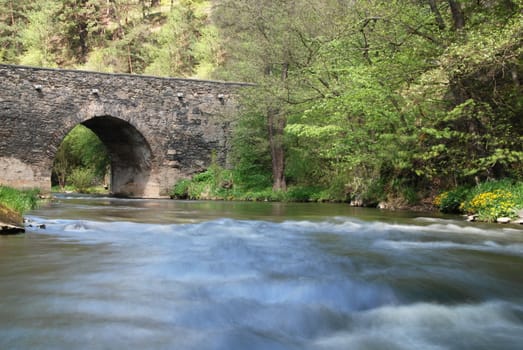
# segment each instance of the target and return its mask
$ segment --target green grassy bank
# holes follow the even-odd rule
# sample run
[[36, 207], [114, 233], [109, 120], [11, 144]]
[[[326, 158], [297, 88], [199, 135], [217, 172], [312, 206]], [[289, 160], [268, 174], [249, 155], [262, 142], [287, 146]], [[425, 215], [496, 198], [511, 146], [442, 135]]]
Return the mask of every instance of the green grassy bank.
[[9, 187], [0, 185], [0, 205], [13, 211], [21, 215], [25, 212], [32, 209], [36, 208], [38, 201], [38, 197], [39, 191], [35, 189], [31, 190], [19, 190]]
[[[493, 222], [502, 217], [517, 219], [523, 209], [523, 182], [507, 179], [494, 181], [487, 181], [474, 186], [463, 186], [440, 192], [434, 199], [428, 198], [422, 193], [417, 193], [415, 189], [411, 189], [410, 199], [404, 197], [383, 196], [383, 200], [377, 196], [366, 204], [374, 206], [381, 201], [391, 201], [391, 207], [402, 209], [411, 209], [418, 208], [438, 210], [445, 213], [474, 215], [475, 220]], [[181, 199], [210, 200], [286, 201], [293, 202], [349, 202], [358, 203], [351, 194], [346, 195], [339, 192], [333, 192], [326, 188], [319, 187], [289, 186], [287, 191], [274, 191], [269, 187], [245, 187], [237, 185], [232, 172], [215, 166], [202, 173], [196, 175], [191, 179], [181, 180], [173, 187], [170, 194], [172, 198]], [[360, 198], [365, 198], [367, 194], [360, 194]], [[432, 202], [433, 206], [421, 205]], [[357, 193], [355, 198], [359, 198]]]
[[517, 219], [520, 216], [523, 209], [523, 182], [514, 181], [509, 179], [493, 181], [481, 183], [473, 187], [459, 187], [440, 193], [434, 200], [434, 204], [441, 212], [448, 213], [456, 213], [474, 215], [479, 221], [494, 222], [501, 217], [513, 219]]

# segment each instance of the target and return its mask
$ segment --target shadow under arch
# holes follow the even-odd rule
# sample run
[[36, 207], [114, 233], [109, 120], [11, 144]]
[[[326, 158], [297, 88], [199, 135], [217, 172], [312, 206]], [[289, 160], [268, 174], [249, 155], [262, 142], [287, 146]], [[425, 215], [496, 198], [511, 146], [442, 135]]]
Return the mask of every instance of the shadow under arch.
[[111, 182], [110, 189], [113, 195], [117, 196], [132, 197], [153, 197], [158, 196], [158, 187], [152, 179], [153, 157], [150, 145], [141, 133], [131, 124], [121, 119], [110, 116], [97, 116], [80, 123], [95, 133], [105, 146], [111, 160]]

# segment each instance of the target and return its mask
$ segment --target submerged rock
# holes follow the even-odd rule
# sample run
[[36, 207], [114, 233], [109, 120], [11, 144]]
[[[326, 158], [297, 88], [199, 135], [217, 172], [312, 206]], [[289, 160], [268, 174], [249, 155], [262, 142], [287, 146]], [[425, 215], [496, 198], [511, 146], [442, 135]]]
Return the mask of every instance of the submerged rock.
[[10, 235], [15, 234], [24, 233], [25, 231], [23, 224], [23, 219], [21, 215], [10, 209], [0, 204], [0, 235]]

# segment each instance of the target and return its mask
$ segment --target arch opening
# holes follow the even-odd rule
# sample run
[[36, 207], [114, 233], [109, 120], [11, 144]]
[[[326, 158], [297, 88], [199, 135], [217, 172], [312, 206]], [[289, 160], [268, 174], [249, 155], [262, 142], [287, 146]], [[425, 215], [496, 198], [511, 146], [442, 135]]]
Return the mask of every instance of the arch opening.
[[72, 129], [65, 137], [62, 141], [56, 153], [54, 158], [51, 176], [51, 186], [59, 186], [62, 191], [72, 187], [80, 192], [84, 192], [93, 191], [93, 185], [97, 193], [101, 191], [102, 183], [107, 191], [110, 172], [110, 158], [106, 148], [102, 141], [89, 129], [81, 124], [79, 124]]
[[150, 146], [142, 134], [131, 124], [123, 120], [109, 116], [97, 116], [83, 122], [82, 125], [88, 128], [96, 134], [105, 146], [108, 152], [110, 159], [111, 173], [110, 190], [112, 194], [116, 196], [133, 197], [152, 197], [158, 195], [157, 190], [151, 189], [153, 186], [151, 177], [152, 165], [152, 154]]
[[[97, 116], [82, 122], [83, 130], [91, 134], [103, 145], [103, 149], [99, 149], [99, 153], [104, 152], [108, 157], [106, 170], [101, 172], [108, 174], [103, 182], [108, 186], [109, 193], [115, 196], [128, 197], [158, 197], [158, 187], [152, 176], [153, 162], [152, 152], [149, 144], [143, 135], [131, 124], [123, 120], [109, 116]], [[65, 137], [56, 155], [53, 167], [53, 182], [57, 184], [57, 162], [61, 156], [62, 145], [69, 139]], [[89, 164], [92, 171], [101, 165]], [[96, 173], [100, 182], [100, 171], [97, 169]], [[92, 145], [84, 145], [91, 150]], [[72, 167], [68, 164], [70, 174]], [[78, 131], [78, 127], [72, 130]], [[96, 155], [93, 159], [99, 159]]]

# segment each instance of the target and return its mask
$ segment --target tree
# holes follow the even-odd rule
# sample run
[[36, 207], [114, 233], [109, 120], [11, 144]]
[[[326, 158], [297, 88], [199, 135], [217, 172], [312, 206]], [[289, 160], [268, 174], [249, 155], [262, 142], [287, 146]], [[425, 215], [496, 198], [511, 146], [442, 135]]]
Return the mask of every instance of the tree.
[[57, 32], [58, 22], [55, 15], [58, 9], [58, 3], [42, 1], [37, 3], [36, 7], [27, 13], [28, 23], [21, 33], [21, 41], [24, 48], [24, 53], [20, 59], [20, 64], [28, 65], [50, 67], [56, 67], [57, 49], [60, 46], [55, 44], [58, 42]]
[[58, 148], [53, 165], [52, 176], [53, 179], [56, 179], [61, 190], [65, 188], [66, 184], [67, 176], [70, 170], [69, 160], [70, 156], [68, 155], [69, 151], [68, 146], [62, 142], [62, 145]]
[[18, 61], [23, 49], [23, 44], [19, 34], [27, 26], [28, 22], [27, 13], [33, 9], [36, 5], [34, 2], [27, 3], [14, 0], [0, 0], [0, 61], [7, 63], [19, 63]]
[[[422, 123], [422, 146], [419, 158], [423, 164], [419, 171], [448, 185], [450, 180], [450, 185], [464, 184], [507, 176], [519, 178], [523, 175], [521, 164], [523, 157], [522, 139], [523, 127], [520, 121], [523, 103], [520, 78], [523, 73], [521, 38], [523, 33], [522, 2], [516, 1], [486, 2], [484, 4], [468, 1], [463, 3], [463, 15], [466, 20], [461, 28], [461, 35], [456, 37], [439, 59], [440, 65], [431, 71], [429, 76], [424, 77], [424, 87], [419, 90], [425, 95], [431, 94], [433, 103], [424, 103], [419, 108], [425, 115], [432, 115]], [[438, 113], [428, 114], [430, 110]]]
[[[177, 5], [172, 7], [165, 24], [157, 35], [158, 46], [153, 49], [153, 59], [151, 64], [147, 67], [146, 72], [149, 74], [173, 76], [193, 76], [195, 73], [199, 64], [196, 49], [203, 34], [205, 26], [207, 22], [207, 9], [209, 5], [207, 1], [180, 0]], [[203, 51], [200, 44], [200, 52]]]
[[318, 1], [277, 1], [273, 2], [245, 1], [239, 3], [235, 1], [225, 0], [219, 2], [214, 13], [215, 20], [222, 32], [222, 37], [230, 38], [226, 44], [227, 58], [221, 76], [232, 79], [255, 82], [258, 86], [257, 106], [255, 114], [262, 113], [265, 117], [265, 125], [272, 160], [273, 190], [286, 190], [285, 170], [286, 162], [284, 137], [288, 114], [294, 110], [295, 106], [318, 96], [325, 87], [321, 85], [321, 76], [308, 80], [304, 79], [302, 73], [308, 69], [315, 60], [317, 49], [317, 44], [324, 33], [324, 27], [318, 19], [325, 15], [331, 15], [331, 19], [338, 18], [333, 7], [339, 10], [344, 7], [335, 1], [322, 2]]
[[62, 2], [62, 6], [58, 14], [62, 28], [62, 34], [64, 42], [64, 55], [68, 56], [76, 62], [81, 63], [85, 63], [90, 48], [89, 45], [89, 31], [90, 21], [95, 20], [94, 14], [89, 11], [92, 4], [87, 0], [66, 0]]

